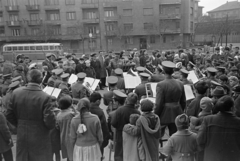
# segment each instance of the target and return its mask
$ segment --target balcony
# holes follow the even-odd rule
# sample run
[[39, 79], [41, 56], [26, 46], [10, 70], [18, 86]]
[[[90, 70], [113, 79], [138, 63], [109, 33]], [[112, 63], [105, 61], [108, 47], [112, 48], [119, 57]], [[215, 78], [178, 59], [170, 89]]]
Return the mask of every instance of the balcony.
[[93, 8], [99, 8], [99, 4], [97, 3], [83, 3], [81, 4], [81, 8], [89, 9], [88, 8], [90, 9]]
[[112, 17], [105, 17], [104, 20], [105, 22], [118, 21], [118, 17], [116, 16]]
[[40, 20], [31, 20], [29, 21], [28, 22], [29, 27], [30, 26], [35, 26], [43, 24], [42, 23], [42, 21]]
[[103, 7], [109, 8], [112, 7], [117, 7], [117, 3], [115, 2], [105, 2], [104, 4], [103, 2]]
[[159, 4], [162, 5], [177, 5], [181, 4], [181, 0], [164, 0]]
[[159, 15], [160, 19], [181, 19], [181, 15], [179, 14], [161, 14]]
[[40, 5], [26, 5], [26, 9], [29, 11], [39, 11], [40, 9]]
[[164, 33], [167, 34], [180, 34], [181, 32], [180, 28], [176, 29], [167, 28], [165, 29], [160, 29], [160, 32], [164, 34]]
[[105, 36], [116, 36], [117, 35], [117, 31], [115, 30], [113, 31], [106, 31]]
[[15, 6], [5, 6], [7, 11], [10, 12], [19, 12], [19, 6], [17, 5]]
[[93, 19], [83, 19], [82, 22], [85, 23], [91, 23], [89, 24], [99, 23], [99, 19], [97, 18]]
[[7, 21], [7, 26], [12, 27], [21, 26], [21, 21]]

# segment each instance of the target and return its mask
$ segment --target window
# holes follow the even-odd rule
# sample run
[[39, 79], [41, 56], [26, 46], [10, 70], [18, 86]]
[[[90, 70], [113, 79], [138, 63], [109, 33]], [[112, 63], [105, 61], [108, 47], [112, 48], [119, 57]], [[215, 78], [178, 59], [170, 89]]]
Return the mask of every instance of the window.
[[163, 6], [161, 4], [159, 7], [159, 14], [163, 14]]
[[82, 0], [82, 2], [83, 4], [96, 3], [99, 1], [97, 0]]
[[14, 6], [18, 5], [17, 2], [17, 0], [8, 0], [7, 2], [8, 6]]
[[87, 26], [87, 30], [88, 34], [92, 33], [93, 34], [97, 34], [98, 30], [97, 32], [97, 26]]
[[175, 36], [173, 35], [171, 35], [171, 41], [174, 42], [175, 40]]
[[114, 24], [106, 24], [106, 31], [114, 31]]
[[68, 27], [67, 29], [67, 33], [68, 35], [72, 35], [76, 34], [76, 27]]
[[31, 31], [31, 35], [36, 35], [34, 36], [38, 35], [40, 30], [38, 29], [40, 28], [32, 28]]
[[65, 1], [66, 5], [74, 5], [75, 4], [75, 0], [67, 0]]
[[155, 37], [156, 36], [152, 35], [150, 37], [150, 43], [153, 44], [155, 43]]
[[144, 8], [143, 10], [143, 14], [144, 16], [148, 16], [153, 15], [153, 9], [151, 8]]
[[194, 14], [194, 10], [192, 6], [191, 8], [190, 13], [192, 16]]
[[9, 20], [12, 21], [18, 21], [19, 20], [19, 16], [16, 14], [10, 14], [9, 16]]
[[132, 9], [123, 9], [123, 16], [132, 16]]
[[28, 4], [31, 5], [38, 5], [38, 0], [28, 0]]
[[66, 14], [67, 20], [75, 20], [76, 18], [76, 12], [67, 12], [67, 16]]
[[4, 13], [0, 12], [0, 22], [3, 22], [3, 14]]
[[194, 23], [192, 22], [191, 21], [190, 27], [191, 31], [192, 31], [194, 27]]
[[54, 26], [52, 27], [53, 33], [53, 35], [60, 35], [61, 31], [61, 30], [60, 26]]
[[124, 30], [127, 31], [133, 30], [133, 24], [131, 23], [127, 24], [124, 24]]
[[27, 51], [29, 51], [30, 47], [28, 46], [24, 46], [24, 50]]
[[163, 43], [166, 43], [166, 36], [163, 36]]
[[144, 23], [144, 28], [145, 30], [149, 30], [153, 29], [153, 24], [151, 23]]
[[108, 45], [112, 45], [113, 43], [113, 39], [109, 38], [108, 41], [107, 39]]
[[35, 21], [40, 19], [39, 16], [39, 14], [37, 13], [31, 13], [30, 15], [30, 19], [31, 21]]
[[20, 29], [12, 29], [12, 36], [20, 36]]
[[176, 28], [179, 29], [180, 27], [180, 21], [176, 21], [175, 24], [176, 22]]
[[105, 11], [105, 17], [114, 17], [115, 15], [114, 16], [114, 11], [112, 10], [107, 10], [109, 11]]
[[0, 27], [0, 36], [4, 36], [5, 34], [5, 28], [4, 27]]
[[84, 19], [96, 19], [97, 17], [97, 13], [93, 11], [87, 11], [89, 12], [84, 12], [83, 17], [84, 15]]
[[175, 9], [175, 13], [178, 14], [180, 14], [180, 7], [176, 7]]
[[43, 50], [43, 47], [41, 46], [36, 46], [36, 50]]
[[125, 40], [125, 44], [133, 44], [133, 38], [131, 37], [127, 37]]
[[13, 51], [17, 51], [18, 49], [18, 47], [17, 46], [13, 46]]
[[18, 51], [23, 51], [23, 46], [18, 46]]
[[52, 21], [56, 20], [54, 21], [59, 20], [60, 20], [60, 16], [59, 11], [48, 11], [46, 12], [47, 20]]
[[6, 51], [12, 51], [12, 47], [7, 47]]
[[50, 50], [54, 50], [54, 46], [49, 46], [50, 48]]
[[59, 5], [59, 0], [45, 0], [45, 5]]
[[35, 50], [36, 47], [34, 46], [30, 46], [30, 50]]
[[96, 40], [94, 39], [90, 39], [89, 42], [89, 47], [90, 49], [95, 48], [96, 48], [97, 44]]

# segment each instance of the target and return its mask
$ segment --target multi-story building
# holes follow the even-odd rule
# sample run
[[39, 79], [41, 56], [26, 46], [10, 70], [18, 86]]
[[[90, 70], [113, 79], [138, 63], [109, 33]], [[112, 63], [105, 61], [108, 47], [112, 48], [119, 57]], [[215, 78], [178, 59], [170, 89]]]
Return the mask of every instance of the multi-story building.
[[199, 14], [198, 0], [0, 0], [0, 44], [9, 43], [36, 42], [60, 42], [64, 45], [64, 49], [70, 51], [80, 52], [102, 50], [118, 50], [132, 48], [144, 48], [148, 49], [171, 48], [175, 48], [178, 46], [189, 46], [191, 43], [191, 38], [193, 34], [195, 22], [197, 21]]

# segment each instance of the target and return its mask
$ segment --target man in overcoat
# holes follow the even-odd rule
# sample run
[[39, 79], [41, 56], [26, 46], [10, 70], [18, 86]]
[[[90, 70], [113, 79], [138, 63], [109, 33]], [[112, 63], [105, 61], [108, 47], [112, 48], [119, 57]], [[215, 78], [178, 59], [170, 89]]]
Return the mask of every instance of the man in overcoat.
[[10, 103], [6, 113], [6, 117], [9, 122], [15, 126], [17, 126], [17, 144], [16, 161], [52, 161], [51, 143], [50, 136], [50, 129], [55, 128], [55, 119], [54, 115], [52, 111], [51, 102], [51, 97], [47, 94], [42, 91], [40, 87], [40, 84], [42, 80], [42, 75], [40, 71], [36, 69], [34, 69], [29, 72], [29, 84], [25, 87], [19, 88], [13, 91]]

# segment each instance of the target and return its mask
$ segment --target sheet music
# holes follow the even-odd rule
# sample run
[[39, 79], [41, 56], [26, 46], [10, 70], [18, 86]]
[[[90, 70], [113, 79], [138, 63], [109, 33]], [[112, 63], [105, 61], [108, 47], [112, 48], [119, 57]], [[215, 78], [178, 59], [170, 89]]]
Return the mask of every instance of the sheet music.
[[70, 78], [69, 76], [68, 84], [72, 84], [76, 82], [78, 79], [77, 75], [73, 74], [71, 74]]
[[184, 85], [184, 89], [186, 98], [187, 101], [195, 98], [194, 94], [193, 93], [192, 89], [190, 85]]
[[49, 95], [51, 96], [55, 96], [57, 99], [60, 93], [61, 93], [61, 89], [57, 88], [53, 88], [53, 87], [46, 86], [43, 90], [43, 92], [44, 92]]
[[51, 95], [54, 89], [55, 88], [51, 87], [47, 86], [48, 87], [45, 87], [43, 91], [49, 95]]
[[95, 90], [97, 87], [100, 81], [99, 79], [89, 78], [91, 77], [86, 77], [83, 84], [86, 86], [86, 83], [90, 83], [89, 84], [92, 90]]
[[57, 98], [58, 98], [59, 94], [61, 93], [61, 89], [57, 88], [55, 88], [52, 93], [51, 95]]
[[187, 79], [192, 81], [193, 83], [194, 84], [198, 82], [199, 80], [194, 71], [189, 71], [188, 78]]
[[124, 74], [124, 76], [125, 88], [129, 89], [133, 89], [136, 88], [140, 83], [141, 85], [141, 80], [139, 76], [133, 76], [128, 74]]

